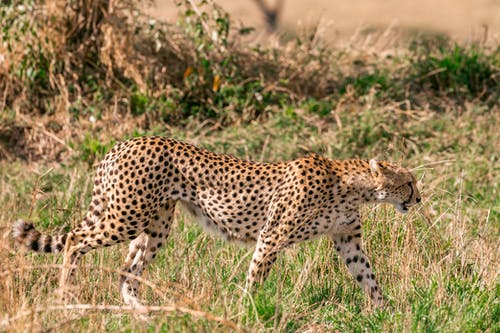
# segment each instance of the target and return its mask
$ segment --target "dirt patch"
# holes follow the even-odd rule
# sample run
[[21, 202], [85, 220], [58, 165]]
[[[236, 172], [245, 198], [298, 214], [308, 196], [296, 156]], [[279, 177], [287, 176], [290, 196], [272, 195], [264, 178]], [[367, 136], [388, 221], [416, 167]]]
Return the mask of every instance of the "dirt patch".
[[[280, 31], [295, 31], [301, 23], [306, 24], [322, 20], [329, 26], [325, 32], [325, 38], [330, 39], [342, 37], [349, 37], [360, 30], [383, 29], [393, 25], [409, 32], [419, 32], [437, 34], [445, 34], [460, 40], [465, 40], [472, 37], [481, 38], [484, 33], [484, 26], [488, 26], [488, 35], [498, 40], [500, 32], [500, 2], [495, 0], [443, 0], [439, 1], [427, 0], [414, 1], [408, 0], [360, 0], [344, 1], [322, 0], [285, 0], [280, 21]], [[254, 27], [259, 31], [264, 31], [264, 22], [262, 13], [254, 0], [218, 0], [217, 3], [230, 13], [233, 19]], [[149, 11], [153, 16], [163, 19], [174, 21], [177, 8], [171, 1], [156, 1], [156, 6]], [[276, 0], [266, 0], [270, 7]]]

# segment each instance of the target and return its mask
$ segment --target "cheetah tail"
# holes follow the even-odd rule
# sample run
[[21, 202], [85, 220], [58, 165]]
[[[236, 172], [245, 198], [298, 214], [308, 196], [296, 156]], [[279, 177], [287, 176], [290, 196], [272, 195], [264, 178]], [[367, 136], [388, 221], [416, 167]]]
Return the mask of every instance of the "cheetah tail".
[[53, 253], [60, 252], [64, 247], [67, 238], [67, 234], [65, 234], [54, 236], [43, 234], [36, 230], [32, 222], [21, 220], [15, 222], [12, 228], [12, 235], [16, 242], [29, 249], [36, 252], [49, 253]]

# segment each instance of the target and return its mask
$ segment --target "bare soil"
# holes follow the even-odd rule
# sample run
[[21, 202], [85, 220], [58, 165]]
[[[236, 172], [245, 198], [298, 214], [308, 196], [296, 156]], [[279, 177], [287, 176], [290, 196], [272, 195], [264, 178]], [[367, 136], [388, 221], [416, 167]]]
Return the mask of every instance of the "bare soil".
[[[500, 0], [421, 0], [417, 1], [409, 0], [352, 0], [348, 1], [330, 0], [284, 0], [284, 4], [279, 25], [281, 31], [295, 31], [302, 24], [306, 25], [320, 20], [327, 24], [328, 30], [325, 34], [325, 38], [331, 39], [351, 36], [358, 31], [378, 29], [385, 29], [390, 26], [394, 26], [404, 31], [412, 33], [418, 32], [436, 34], [445, 34], [461, 41], [466, 41], [471, 38], [483, 38], [486, 26], [488, 30], [488, 36], [498, 43], [500, 35]], [[232, 18], [254, 28], [259, 32], [264, 30], [265, 25], [262, 13], [254, 0], [218, 0], [217, 3], [230, 13]], [[151, 10], [151, 14], [158, 18], [174, 21], [176, 10], [173, 1], [161, 0], [156, 0], [156, 5]], [[266, 0], [267, 5], [272, 8], [276, 0]]]

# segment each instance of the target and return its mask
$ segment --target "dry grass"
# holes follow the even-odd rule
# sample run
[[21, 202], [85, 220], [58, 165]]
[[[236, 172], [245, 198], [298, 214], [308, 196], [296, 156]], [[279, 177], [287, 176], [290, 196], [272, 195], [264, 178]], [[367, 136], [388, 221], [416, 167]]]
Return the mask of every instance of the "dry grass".
[[[196, 6], [192, 1], [179, 8], [180, 18], [176, 26], [153, 20], [142, 12], [140, 5], [133, 1], [115, 3], [102, 0], [72, 2], [71, 6], [64, 1], [52, 0], [42, 4], [34, 4], [26, 0], [18, 0], [1, 9], [2, 20], [11, 24], [1, 34], [5, 45], [1, 50], [0, 89], [3, 93], [0, 105], [0, 156], [4, 158], [22, 157], [31, 160], [44, 156], [61, 160], [71, 148], [66, 144], [72, 140], [77, 145], [84, 141], [83, 132], [90, 130], [108, 137], [120, 138], [131, 130], [122, 119], [130, 119], [132, 115], [139, 128], [152, 129], [156, 126], [188, 125], [192, 121], [208, 121], [214, 129], [268, 118], [269, 114], [289, 107], [334, 116], [334, 111], [385, 106], [408, 110], [435, 110], [464, 109], [466, 102], [493, 106], [499, 97], [497, 88], [500, 59], [496, 48], [485, 43], [457, 46], [445, 38], [415, 41], [411, 44], [393, 29], [366, 35], [356, 35], [345, 46], [333, 48], [322, 42], [323, 27], [319, 25], [304, 30], [289, 42], [269, 41], [259, 45], [248, 43], [224, 11], [216, 6]], [[123, 129], [116, 130], [119, 124], [125, 124]]]
[[[131, 308], [122, 307], [117, 286], [119, 270], [126, 252], [124, 245], [87, 254], [76, 279], [78, 284], [74, 299], [65, 307], [58, 304], [55, 295], [60, 257], [20, 253], [8, 238], [10, 222], [19, 217], [31, 216], [40, 227], [52, 230], [77, 224], [83, 216], [90, 193], [92, 170], [86, 163], [77, 162], [70, 165], [34, 164], [28, 172], [20, 163], [2, 163], [0, 222], [4, 239], [0, 251], [2, 266], [0, 309], [3, 328], [11, 331], [64, 329], [90, 331], [100, 330], [175, 331], [209, 330], [226, 331], [236, 324], [237, 330], [260, 331], [352, 330], [401, 331], [496, 331], [497, 306], [500, 263], [498, 241], [500, 227], [498, 223], [499, 194], [498, 183], [497, 151], [491, 114], [472, 109], [463, 115], [430, 116], [421, 126], [425, 129], [442, 120], [444, 128], [417, 143], [417, 149], [408, 151], [404, 164], [417, 166], [424, 202], [405, 216], [398, 215], [388, 205], [363, 209], [365, 245], [384, 289], [390, 300], [390, 308], [375, 313], [333, 252], [332, 244], [325, 239], [298, 245], [286, 250], [275, 265], [269, 280], [248, 304], [244, 305], [242, 290], [251, 249], [239, 248], [205, 234], [179, 211], [175, 226], [165, 248], [144, 276], [142, 294], [151, 311], [144, 322]], [[224, 129], [216, 133], [195, 133], [185, 129], [173, 129], [171, 135], [178, 137], [186, 136], [207, 147], [253, 159], [280, 160], [300, 153], [300, 146], [317, 151], [329, 147], [325, 154], [334, 157], [350, 156], [349, 129], [356, 128], [354, 122], [369, 123], [369, 119], [353, 120], [346, 111], [340, 115], [346, 129], [331, 128], [321, 133], [317, 132], [317, 122], [298, 120], [278, 130], [282, 121], [279, 117], [266, 123]], [[366, 146], [364, 156], [378, 155], [391, 144]], [[396, 147], [384, 154], [391, 160], [397, 159], [403, 146], [396, 143]], [[408, 123], [416, 134], [422, 117]], [[334, 140], [340, 140], [345, 147], [340, 150]], [[450, 128], [463, 128], [455, 134]], [[490, 147], [481, 153], [481, 147]], [[376, 116], [383, 117], [384, 110]]]
[[[208, 16], [184, 12], [177, 28], [158, 22], [151, 26], [146, 17], [136, 14], [135, 2], [75, 1], [75, 11], [54, 0], [7, 17], [17, 24], [26, 20], [35, 29], [21, 36], [25, 39], [7, 41], [13, 48], [0, 50], [0, 55], [7, 54], [8, 64], [0, 62], [0, 195], [0, 331], [227, 331], [232, 329], [251, 331], [498, 331], [500, 203], [499, 185], [498, 99], [499, 53], [483, 44], [455, 49], [451, 42], [416, 41], [413, 49], [393, 31], [355, 38], [345, 48], [330, 48], [322, 43], [317, 30], [309, 30], [296, 41], [257, 46], [244, 43], [235, 30], [227, 29], [224, 11], [201, 8]], [[76, 279], [78, 287], [70, 303], [62, 306], [54, 295], [61, 257], [21, 253], [9, 239], [10, 225], [18, 218], [30, 218], [41, 228], [55, 232], [78, 224], [84, 215], [90, 196], [94, 165], [117, 139], [141, 134], [161, 134], [183, 139], [210, 149], [256, 160], [275, 161], [293, 158], [312, 150], [332, 158], [379, 157], [416, 167], [425, 202], [406, 216], [398, 215], [388, 206], [363, 209], [365, 245], [390, 303], [390, 308], [375, 312], [334, 254], [331, 244], [326, 239], [291, 247], [279, 258], [267, 283], [245, 304], [242, 289], [251, 250], [229, 245], [204, 233], [180, 212], [168, 243], [142, 280], [144, 303], [151, 306], [144, 322], [131, 308], [121, 306], [117, 283], [126, 248], [120, 246], [87, 254]], [[222, 37], [215, 42], [212, 37], [214, 30]], [[26, 53], [20, 45], [33, 45]], [[27, 69], [44, 69], [35, 75]], [[54, 19], [47, 16], [49, 6]]]

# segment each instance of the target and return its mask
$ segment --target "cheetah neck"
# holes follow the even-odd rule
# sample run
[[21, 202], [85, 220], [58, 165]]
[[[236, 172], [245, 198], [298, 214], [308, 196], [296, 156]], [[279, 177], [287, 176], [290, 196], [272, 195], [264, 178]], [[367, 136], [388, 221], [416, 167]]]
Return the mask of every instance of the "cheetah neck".
[[346, 201], [361, 204], [380, 202], [380, 200], [377, 196], [377, 185], [373, 178], [368, 161], [356, 159], [358, 160], [349, 160], [339, 161], [339, 163], [334, 163], [334, 168], [335, 172], [339, 178], [339, 189], [338, 191], [341, 197], [345, 198]]

